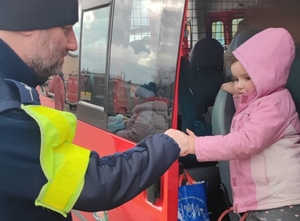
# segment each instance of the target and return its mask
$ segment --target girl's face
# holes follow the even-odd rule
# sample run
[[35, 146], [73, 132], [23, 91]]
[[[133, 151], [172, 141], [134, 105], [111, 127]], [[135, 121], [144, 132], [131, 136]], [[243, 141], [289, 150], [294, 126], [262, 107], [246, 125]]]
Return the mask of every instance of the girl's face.
[[244, 68], [238, 60], [231, 65], [231, 69], [233, 76], [234, 85], [236, 93], [240, 96], [244, 93], [245, 93], [252, 90], [256, 88], [253, 82], [248, 74]]

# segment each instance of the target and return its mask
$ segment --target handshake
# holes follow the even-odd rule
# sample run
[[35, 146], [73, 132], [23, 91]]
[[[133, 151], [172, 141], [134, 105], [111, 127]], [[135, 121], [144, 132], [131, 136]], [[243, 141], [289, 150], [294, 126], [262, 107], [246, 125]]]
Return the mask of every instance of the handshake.
[[188, 129], [186, 130], [187, 134], [186, 134], [181, 131], [173, 129], [168, 129], [164, 134], [168, 135], [170, 137], [178, 144], [181, 150], [180, 152], [180, 156], [185, 156], [189, 154], [195, 154], [195, 149], [194, 145], [196, 137], [197, 137], [193, 132]]

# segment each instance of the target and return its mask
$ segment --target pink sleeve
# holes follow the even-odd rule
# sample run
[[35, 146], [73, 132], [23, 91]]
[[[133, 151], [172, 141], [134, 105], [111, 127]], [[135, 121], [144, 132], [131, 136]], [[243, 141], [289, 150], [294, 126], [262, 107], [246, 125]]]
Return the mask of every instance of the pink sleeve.
[[283, 136], [285, 132], [287, 121], [286, 111], [276, 102], [262, 102], [255, 108], [249, 116], [248, 120], [240, 130], [236, 132], [232, 132], [225, 136], [217, 135], [219, 136], [208, 136], [195, 138], [195, 153], [198, 161], [210, 161], [229, 160], [246, 158], [259, 152], [273, 144]]

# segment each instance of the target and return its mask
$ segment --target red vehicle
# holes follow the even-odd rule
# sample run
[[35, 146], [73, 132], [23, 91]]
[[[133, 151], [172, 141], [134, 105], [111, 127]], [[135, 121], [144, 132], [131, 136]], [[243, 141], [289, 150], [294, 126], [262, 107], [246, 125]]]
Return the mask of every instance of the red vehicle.
[[[110, 99], [109, 109], [109, 113], [113, 114], [115, 113], [119, 113], [124, 115], [128, 115], [135, 105], [134, 96], [134, 92], [137, 86], [131, 82], [127, 82], [118, 77], [113, 79], [109, 79], [109, 83], [113, 89], [108, 95]], [[67, 80], [66, 93], [66, 101], [69, 105], [69, 109], [76, 109], [78, 101], [78, 77], [75, 75], [69, 75]], [[82, 89], [80, 93], [81, 99], [87, 102], [92, 102], [92, 98], [95, 93], [91, 87], [89, 83], [90, 76], [86, 73], [82, 72], [81, 74], [85, 76], [81, 80], [80, 86]]]
[[78, 79], [76, 75], [69, 75], [68, 80], [67, 78], [66, 93], [66, 101], [69, 105], [69, 108], [72, 109], [74, 108], [75, 109], [77, 108], [78, 96], [78, 83], [77, 79]]
[[[76, 35], [80, 36], [79, 65], [78, 73], [87, 72], [88, 73], [70, 77], [68, 84], [67, 100], [73, 105], [77, 104], [77, 110], [78, 126], [74, 143], [96, 151], [102, 156], [125, 150], [131, 147], [135, 144], [107, 131], [107, 120], [109, 116], [115, 115], [120, 112], [130, 114], [132, 95], [135, 86], [154, 81], [157, 86], [157, 96], [171, 101], [172, 109], [169, 116], [168, 128], [179, 128], [180, 118], [178, 99], [180, 78], [180, 68], [182, 56], [189, 57], [190, 52], [197, 41], [205, 37], [217, 39], [226, 50], [237, 30], [250, 28], [258, 31], [268, 27], [283, 27], [289, 30], [293, 36], [296, 43], [300, 43], [299, 26], [300, 17], [298, 1], [288, 0], [282, 1], [262, 0], [131, 0], [126, 1], [118, 0], [81, 0], [81, 21], [75, 26], [75, 30], [81, 30]], [[160, 183], [155, 191], [147, 190], [129, 202], [115, 209], [108, 211], [108, 221], [177, 221], [178, 181], [178, 162], [174, 164], [161, 178]], [[74, 211], [73, 216], [74, 220], [86, 220], [91, 221], [96, 219], [93, 214], [78, 211]], [[42, 104], [51, 106], [51, 102], [46, 98], [42, 98]], [[76, 87], [76, 81], [84, 83]], [[122, 80], [116, 79], [122, 75]], [[120, 102], [114, 102], [121, 97]], [[145, 36], [149, 37], [145, 42]], [[238, 24], [243, 19], [243, 23]], [[185, 106], [180, 108], [190, 108]]]
[[48, 85], [46, 89], [46, 93], [48, 97], [53, 98], [54, 98], [54, 85], [52, 79], [52, 78], [51, 76], [47, 82]]

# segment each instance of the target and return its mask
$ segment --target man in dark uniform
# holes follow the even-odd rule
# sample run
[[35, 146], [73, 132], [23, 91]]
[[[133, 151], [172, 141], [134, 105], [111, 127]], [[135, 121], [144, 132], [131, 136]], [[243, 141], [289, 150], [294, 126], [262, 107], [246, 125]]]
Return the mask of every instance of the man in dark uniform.
[[[159, 134], [148, 137], [126, 152], [100, 158], [97, 153], [80, 147], [73, 144], [73, 137], [75, 133], [76, 120], [72, 114], [51, 109], [40, 105], [38, 94], [34, 87], [45, 82], [50, 75], [61, 72], [64, 59], [68, 52], [77, 50], [77, 44], [73, 30], [73, 25], [78, 21], [78, 0], [0, 0], [0, 128], [0, 220], [7, 221], [27, 220], [32, 221], [47, 221], [72, 220], [70, 210], [96, 211], [107, 210], [119, 206], [134, 197], [153, 183], [165, 172], [180, 155], [184, 155], [187, 151], [187, 141], [185, 137], [178, 135], [176, 142], [166, 134]], [[74, 174], [68, 174], [73, 169]], [[75, 126], [71, 127], [67, 122]], [[73, 167], [79, 168], [74, 171]]]

